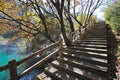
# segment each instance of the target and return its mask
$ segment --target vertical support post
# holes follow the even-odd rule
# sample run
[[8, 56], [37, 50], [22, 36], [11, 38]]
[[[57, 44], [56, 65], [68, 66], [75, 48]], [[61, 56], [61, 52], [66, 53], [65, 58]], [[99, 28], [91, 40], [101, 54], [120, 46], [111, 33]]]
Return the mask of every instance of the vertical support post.
[[90, 23], [91, 25], [91, 21], [88, 25], [88, 30], [86, 31], [89, 31], [91, 27]]
[[62, 53], [63, 55], [63, 42], [61, 38], [59, 45], [60, 49], [60, 54], [59, 55], [61, 59], [63, 57]]
[[72, 44], [72, 32], [70, 32], [69, 35], [69, 39]]
[[89, 26], [92, 26], [92, 21], [90, 21]]
[[79, 39], [81, 39], [82, 35], [82, 31], [80, 30], [82, 30], [80, 26], [79, 28]]
[[11, 80], [18, 80], [17, 71], [16, 60], [14, 59], [8, 62], [9, 67], [10, 79]]

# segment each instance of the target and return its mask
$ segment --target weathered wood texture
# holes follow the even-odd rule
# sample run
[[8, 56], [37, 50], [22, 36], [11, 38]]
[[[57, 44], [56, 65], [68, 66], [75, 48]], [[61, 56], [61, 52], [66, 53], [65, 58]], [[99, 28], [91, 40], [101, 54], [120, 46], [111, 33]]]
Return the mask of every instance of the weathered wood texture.
[[[60, 80], [60, 79], [65, 80], [107, 80], [108, 78], [108, 69], [107, 52], [107, 40], [106, 29], [105, 24], [98, 24], [92, 27], [87, 27], [84, 29], [80, 31], [78, 31], [78, 35], [79, 33], [80, 35], [76, 40], [77, 41], [73, 41], [74, 37], [74, 33], [77, 33], [77, 31], [71, 33], [71, 37], [70, 38], [72, 42], [72, 46], [63, 50], [62, 58], [59, 57], [55, 59], [56, 60], [52, 62], [51, 65], [45, 68], [45, 72], [42, 73], [37, 76], [39, 77], [44, 80], [56, 80], [58, 78]], [[46, 73], [46, 71], [48, 72], [50, 73]], [[43, 76], [46, 75], [45, 77]], [[37, 79], [40, 80], [39, 78]]]

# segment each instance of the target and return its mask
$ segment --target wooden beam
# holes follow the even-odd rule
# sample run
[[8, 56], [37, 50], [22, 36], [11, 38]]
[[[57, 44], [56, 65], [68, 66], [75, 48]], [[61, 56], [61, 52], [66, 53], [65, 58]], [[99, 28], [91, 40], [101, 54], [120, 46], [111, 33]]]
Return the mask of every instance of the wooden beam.
[[0, 67], [0, 72], [8, 69], [9, 67], [8, 63], [7, 65], [5, 65]]

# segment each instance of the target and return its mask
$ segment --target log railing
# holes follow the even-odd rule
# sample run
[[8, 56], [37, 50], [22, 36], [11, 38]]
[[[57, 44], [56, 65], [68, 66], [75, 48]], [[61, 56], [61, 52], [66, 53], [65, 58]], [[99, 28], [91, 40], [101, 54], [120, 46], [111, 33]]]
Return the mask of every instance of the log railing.
[[75, 32], [70, 32], [69, 35], [69, 39], [71, 43], [77, 40], [78, 39], [82, 39], [84, 36], [85, 38], [85, 36], [91, 28], [92, 27], [94, 26], [92, 25], [88, 25], [86, 26], [83, 28], [84, 27], [79, 27], [79, 29], [74, 31]]
[[[18, 80], [25, 75], [31, 71], [35, 68], [42, 65], [43, 64], [49, 60], [49, 59], [53, 58], [55, 58], [53, 57], [57, 55], [62, 56], [63, 47], [62, 42], [62, 40], [58, 41], [57, 42], [52, 44], [47, 47], [40, 50], [28, 56], [21, 60], [16, 62], [16, 60], [14, 59], [9, 61], [7, 65], [0, 67], [0, 72], [8, 69], [10, 74], [10, 80]], [[28, 68], [22, 72], [23, 73], [18, 74], [17, 67], [25, 62], [30, 60], [31, 59], [36, 58], [37, 54], [38, 55], [44, 54], [42, 53], [48, 50], [49, 49], [54, 47], [56, 47], [56, 50], [55, 50], [51, 53], [37, 62], [33, 65]]]

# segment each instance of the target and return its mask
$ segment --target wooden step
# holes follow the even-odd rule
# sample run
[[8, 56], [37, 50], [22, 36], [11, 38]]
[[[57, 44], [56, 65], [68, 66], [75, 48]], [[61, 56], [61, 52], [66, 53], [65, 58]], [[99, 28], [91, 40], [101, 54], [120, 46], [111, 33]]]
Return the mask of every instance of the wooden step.
[[100, 66], [107, 67], [107, 63], [100, 62], [93, 60], [83, 58], [77, 57], [79, 56], [72, 55], [72, 56], [67, 54], [63, 54], [64, 57], [70, 60], [72, 60], [77, 62], [81, 62], [89, 64], [96, 65]]
[[84, 38], [107, 38], [107, 36], [96, 36], [92, 35], [88, 35]]
[[107, 43], [108, 42], [90, 42], [83, 41], [79, 42], [75, 42], [72, 44], [76, 44], [85, 45], [89, 44], [90, 45], [103, 45], [104, 46], [105, 45], [106, 47]]
[[80, 41], [89, 42], [107, 42], [107, 40], [77, 40], [77, 42], [82, 42]]
[[76, 79], [79, 80], [93, 80], [91, 79], [86, 77], [78, 73], [74, 72], [74, 71], [69, 69], [66, 67], [59, 65], [60, 64], [51, 63], [52, 66], [59, 70], [64, 72], [70, 76], [78, 78]]
[[[49, 66], [45, 68], [44, 71], [45, 72], [40, 73], [42, 74], [37, 75], [37, 80], [62, 80], [64, 79], [60, 77], [59, 78], [57, 74], [58, 70], [51, 66]], [[60, 71], [59, 70], [59, 72], [60, 72]]]
[[96, 45], [94, 44], [99, 45], [107, 45], [107, 42], [96, 42], [86, 41], [82, 40], [84, 41], [79, 41], [75, 40], [77, 41], [73, 43], [77, 43], [85, 44], [89, 44], [93, 45], [91, 44]]
[[48, 76], [53, 80], [64, 80], [60, 78], [53, 73], [52, 73], [48, 70], [46, 70], [44, 71], [47, 76]]
[[57, 60], [60, 62], [62, 62], [66, 64], [70, 65], [74, 67], [76, 67], [80, 69], [84, 70], [88, 72], [92, 72], [92, 74], [94, 74], [102, 76], [107, 77], [108, 73], [104, 71], [97, 69], [91, 67], [83, 64], [80, 64], [76, 62], [71, 62], [71, 61], [58, 58]]
[[37, 77], [37, 80], [53, 80], [43, 72], [41, 74], [37, 75], [36, 79]]
[[96, 38], [86, 37], [82, 40], [106, 40], [106, 38]]
[[83, 47], [87, 48], [85, 47], [91, 48], [96, 48], [103, 49], [107, 49], [107, 46], [103, 45], [105, 46], [101, 45], [92, 45], [86, 44], [88, 45], [84, 44], [72, 44], [72, 46]]
[[70, 49], [68, 48], [63, 50], [67, 50], [73, 52], [85, 53], [86, 55], [86, 53], [89, 54], [87, 53], [92, 54], [104, 56], [107, 56], [107, 53], [94, 52], [83, 51], [78, 49], [79, 50], [74, 49]]
[[97, 29], [97, 32], [93, 30], [94, 31], [88, 32], [90, 33], [86, 36], [90, 35], [95, 36], [97, 35], [100, 36], [106, 36], [106, 31], [101, 31], [103, 30], [99, 31]]
[[107, 54], [107, 49], [101, 49], [89, 48], [84, 48], [74, 47], [70, 47], [67, 49], [71, 49], [72, 51], [72, 49], [77, 50], [89, 52], [90, 52], [103, 53]]
[[68, 49], [63, 51], [65, 52], [72, 55], [73, 54], [80, 56], [81, 56], [85, 57], [83, 56], [88, 57], [93, 58], [91, 57], [95, 58], [107, 60], [107, 56], [100, 55], [87, 53], [88, 52], [80, 52], [69, 50]]

